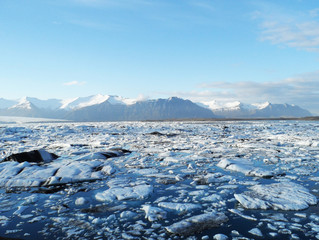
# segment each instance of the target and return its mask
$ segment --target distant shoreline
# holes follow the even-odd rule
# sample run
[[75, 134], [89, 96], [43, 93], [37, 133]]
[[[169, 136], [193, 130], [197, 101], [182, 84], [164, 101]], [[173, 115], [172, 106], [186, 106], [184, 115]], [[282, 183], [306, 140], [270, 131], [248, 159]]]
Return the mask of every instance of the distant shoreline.
[[103, 121], [75, 121], [71, 120], [55, 119], [27, 117], [0, 116], [0, 124], [10, 124], [33, 123], [86, 123], [90, 122], [94, 123], [101, 122], [154, 122], [199, 122], [225, 122], [248, 121], [319, 121], [319, 116], [307, 117], [295, 118], [291, 117], [271, 118], [198, 118], [190, 119], [192, 118], [180, 119], [170, 119], [148, 120], [137, 120]]
[[285, 121], [295, 121], [299, 120], [304, 121], [319, 121], [319, 116], [316, 116], [312, 117], [308, 117], [294, 118], [290, 117], [284, 118], [286, 117], [278, 118], [223, 118], [203, 119], [176, 119], [156, 120], [143, 120], [140, 122], [175, 122], [173, 121], [180, 122], [185, 121], [204, 122], [216, 122], [231, 121], [229, 122], [236, 121], [277, 121], [281, 120]]

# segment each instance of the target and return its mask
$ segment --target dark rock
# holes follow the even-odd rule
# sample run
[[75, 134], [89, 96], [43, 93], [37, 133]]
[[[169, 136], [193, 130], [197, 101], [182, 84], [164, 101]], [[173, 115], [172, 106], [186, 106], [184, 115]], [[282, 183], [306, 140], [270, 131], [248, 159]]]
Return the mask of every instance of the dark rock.
[[174, 137], [178, 135], [179, 134], [174, 133], [170, 133], [166, 134], [158, 132], [159, 131], [155, 131], [150, 133], [149, 134], [149, 135], [158, 136], [159, 136]]
[[71, 147], [86, 147], [90, 145], [88, 144], [77, 143], [73, 144], [70, 144]]
[[112, 148], [110, 149], [106, 152], [98, 152], [102, 155], [106, 157], [105, 158], [119, 157], [125, 155], [125, 154], [129, 154], [132, 152], [130, 151], [125, 149], [119, 148]]
[[25, 152], [14, 154], [11, 155], [3, 159], [4, 163], [6, 161], [15, 161], [20, 163], [23, 162], [45, 163], [47, 163], [57, 158], [60, 157], [53, 153], [50, 153], [42, 149], [38, 150], [34, 150], [29, 152]]
[[111, 207], [108, 205], [97, 205], [89, 208], [81, 209], [81, 212], [86, 213], [104, 213], [108, 212], [123, 211], [127, 209], [127, 206], [125, 205], [120, 205]]
[[149, 133], [149, 135], [163, 136], [164, 134], [157, 131], [156, 131]]
[[176, 184], [178, 181], [176, 179], [166, 178], [159, 178], [155, 181], [158, 183], [166, 185], [172, 184]]

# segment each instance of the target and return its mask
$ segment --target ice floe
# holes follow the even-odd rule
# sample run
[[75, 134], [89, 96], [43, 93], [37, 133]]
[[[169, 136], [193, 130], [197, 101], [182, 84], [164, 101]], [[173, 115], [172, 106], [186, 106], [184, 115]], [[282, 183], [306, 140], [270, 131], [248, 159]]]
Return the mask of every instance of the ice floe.
[[317, 204], [317, 198], [313, 195], [304, 187], [298, 184], [290, 182], [283, 182], [279, 183], [276, 183], [265, 185], [260, 184], [255, 186], [250, 187], [250, 191], [247, 191], [243, 193], [234, 195], [237, 200], [247, 209], [267, 209], [271, 208], [277, 210], [277, 209], [286, 210], [300, 210], [305, 209], [309, 207], [309, 205], [313, 205]]
[[174, 234], [185, 235], [190, 235], [194, 233], [202, 231], [202, 230], [220, 226], [220, 225], [225, 222], [229, 220], [228, 219], [225, 214], [216, 212], [214, 211], [215, 212], [211, 212], [198, 215], [182, 220], [171, 225], [167, 227], [166, 228], [167, 231]]
[[165, 202], [162, 202], [158, 203], [158, 206], [166, 209], [174, 210], [180, 213], [184, 213], [197, 209], [201, 209], [201, 205], [197, 204], [189, 203], [183, 203]]
[[228, 170], [239, 172], [240, 172], [248, 176], [259, 177], [265, 178], [269, 178], [274, 176], [274, 172], [266, 170], [259, 167], [254, 167], [252, 162], [246, 159], [238, 159], [234, 160], [224, 159], [217, 164], [217, 166], [222, 168]]
[[115, 200], [116, 199], [121, 201], [124, 200], [135, 200], [144, 199], [150, 196], [153, 191], [153, 187], [151, 185], [143, 184], [142, 185], [138, 185], [130, 187], [114, 187], [104, 191], [96, 194], [95, 197], [98, 201], [107, 202], [111, 202]]

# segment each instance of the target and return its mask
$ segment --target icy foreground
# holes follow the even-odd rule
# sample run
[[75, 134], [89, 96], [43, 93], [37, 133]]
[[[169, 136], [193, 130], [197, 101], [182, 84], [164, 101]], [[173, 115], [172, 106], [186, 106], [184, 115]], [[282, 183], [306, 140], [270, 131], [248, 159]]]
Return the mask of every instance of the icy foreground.
[[0, 237], [27, 239], [229, 239], [319, 239], [319, 219], [317, 203], [319, 176], [319, 147], [318, 122], [272, 121], [258, 122], [224, 122], [200, 123], [196, 122], [154, 123], [137, 122], [123, 123], [41, 123], [0, 124]]

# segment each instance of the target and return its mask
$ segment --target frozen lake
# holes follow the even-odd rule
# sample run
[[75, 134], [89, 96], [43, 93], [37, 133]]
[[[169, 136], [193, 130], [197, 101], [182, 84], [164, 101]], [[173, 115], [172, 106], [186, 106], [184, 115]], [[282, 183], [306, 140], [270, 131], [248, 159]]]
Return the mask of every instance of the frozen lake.
[[[240, 121], [238, 122], [130, 122], [108, 123], [1, 123], [0, 129], [0, 237], [24, 239], [228, 239], [319, 239], [319, 209], [317, 205], [319, 176], [319, 121]], [[13, 154], [33, 151], [39, 150], [44, 162], [18, 162], [8, 158]]]

